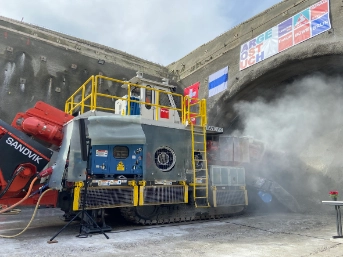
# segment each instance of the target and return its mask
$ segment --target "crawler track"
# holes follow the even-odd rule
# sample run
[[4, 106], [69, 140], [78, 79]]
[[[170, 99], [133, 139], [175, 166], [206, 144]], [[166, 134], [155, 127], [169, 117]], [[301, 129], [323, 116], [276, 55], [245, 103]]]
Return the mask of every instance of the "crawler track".
[[240, 214], [244, 211], [245, 207], [243, 206], [220, 207], [218, 208], [196, 208], [188, 203], [183, 205], [172, 205], [150, 206], [143, 206], [135, 207], [121, 208], [121, 215], [128, 221], [137, 224], [146, 225], [167, 224], [174, 223], [187, 222], [197, 220], [204, 220], [224, 218]]

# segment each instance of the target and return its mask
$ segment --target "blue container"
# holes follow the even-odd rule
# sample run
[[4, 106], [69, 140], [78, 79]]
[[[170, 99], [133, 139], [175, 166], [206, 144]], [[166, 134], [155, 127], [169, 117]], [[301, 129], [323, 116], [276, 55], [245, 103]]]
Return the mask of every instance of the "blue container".
[[[127, 115], [140, 115], [140, 104], [135, 102], [130, 102], [130, 114]], [[131, 96], [130, 99], [131, 100], [139, 101], [139, 98], [137, 97]], [[128, 107], [126, 107], [126, 113], [128, 113]]]
[[259, 191], [258, 194], [260, 198], [261, 198], [263, 202], [268, 203], [272, 201], [272, 197], [271, 194], [261, 191]]

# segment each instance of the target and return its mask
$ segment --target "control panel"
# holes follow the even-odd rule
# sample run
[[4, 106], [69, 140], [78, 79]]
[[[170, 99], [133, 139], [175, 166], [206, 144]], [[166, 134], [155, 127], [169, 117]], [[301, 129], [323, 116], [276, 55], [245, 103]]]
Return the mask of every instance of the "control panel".
[[95, 175], [135, 175], [143, 175], [143, 168], [144, 144], [133, 144], [131, 145], [102, 145], [92, 146], [91, 167], [91, 173]]

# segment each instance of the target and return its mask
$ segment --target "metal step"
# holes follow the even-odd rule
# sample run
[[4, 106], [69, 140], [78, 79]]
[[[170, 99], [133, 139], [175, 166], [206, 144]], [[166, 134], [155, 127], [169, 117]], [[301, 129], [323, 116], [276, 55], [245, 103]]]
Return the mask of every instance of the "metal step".
[[193, 182], [188, 185], [193, 186], [195, 186], [195, 190], [201, 189], [204, 190], [208, 187], [207, 186], [205, 183], [193, 183]]

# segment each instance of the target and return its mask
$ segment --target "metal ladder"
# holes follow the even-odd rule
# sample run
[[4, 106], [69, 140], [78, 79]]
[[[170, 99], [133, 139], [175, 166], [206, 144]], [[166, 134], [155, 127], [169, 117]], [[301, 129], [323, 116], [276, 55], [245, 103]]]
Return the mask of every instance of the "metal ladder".
[[207, 161], [206, 144], [206, 102], [203, 100], [200, 104], [200, 109], [199, 113], [193, 118], [200, 117], [201, 119], [201, 125], [194, 125], [192, 121], [190, 121], [191, 130], [192, 148], [192, 156], [193, 178], [193, 183], [190, 184], [193, 186], [193, 195], [196, 208], [197, 207], [210, 207], [209, 200], [208, 202], [209, 190], [208, 185], [209, 183]]
[[176, 106], [173, 96], [171, 94], [167, 94], [169, 100], [171, 105], [171, 107], [176, 108]]

